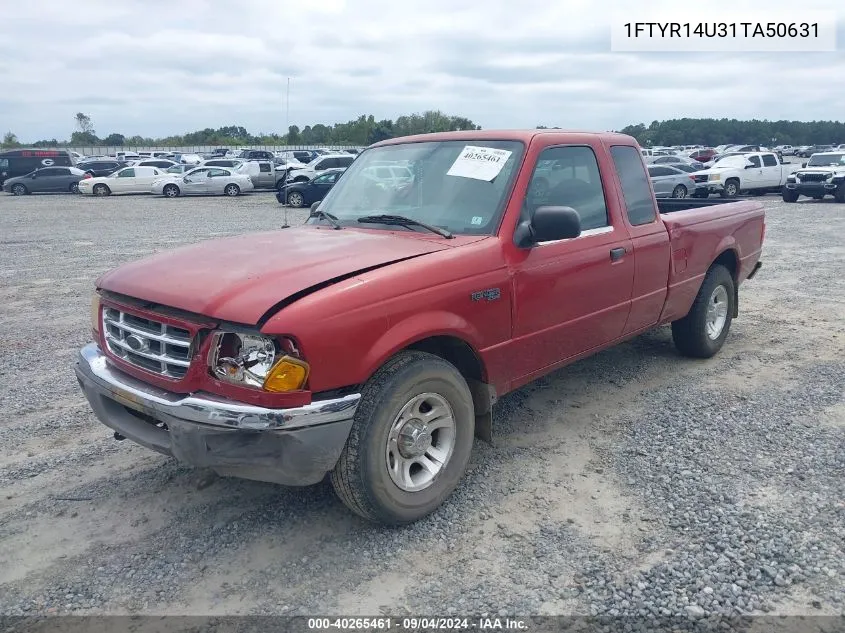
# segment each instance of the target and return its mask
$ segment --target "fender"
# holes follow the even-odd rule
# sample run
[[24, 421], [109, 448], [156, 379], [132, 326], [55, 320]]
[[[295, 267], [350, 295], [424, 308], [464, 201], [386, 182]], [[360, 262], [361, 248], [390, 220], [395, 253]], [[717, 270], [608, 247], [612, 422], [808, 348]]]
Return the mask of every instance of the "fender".
[[403, 349], [426, 338], [437, 336], [451, 336], [463, 340], [478, 353], [482, 346], [482, 340], [479, 331], [461, 316], [445, 311], [430, 311], [416, 314], [393, 325], [381, 336], [361, 360], [357, 374], [361, 378], [359, 382], [364, 382], [377, 371], [386, 360]]

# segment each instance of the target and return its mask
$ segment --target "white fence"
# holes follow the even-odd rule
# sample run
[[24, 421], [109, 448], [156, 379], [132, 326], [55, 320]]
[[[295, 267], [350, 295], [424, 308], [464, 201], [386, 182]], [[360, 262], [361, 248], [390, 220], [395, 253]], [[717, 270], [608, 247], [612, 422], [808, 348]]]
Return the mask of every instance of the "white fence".
[[[246, 149], [251, 149], [273, 151], [282, 151], [325, 148], [333, 150], [342, 150], [357, 147], [352, 145], [241, 145], [237, 146], [213, 145], [203, 146], [158, 147], [138, 146], [105, 146], [83, 147], [67, 147], [66, 149], [74, 151], [84, 155], [113, 155], [120, 152], [159, 151], [186, 153], [208, 153], [218, 148], [224, 148], [233, 150]], [[37, 150], [46, 148], [33, 148]]]

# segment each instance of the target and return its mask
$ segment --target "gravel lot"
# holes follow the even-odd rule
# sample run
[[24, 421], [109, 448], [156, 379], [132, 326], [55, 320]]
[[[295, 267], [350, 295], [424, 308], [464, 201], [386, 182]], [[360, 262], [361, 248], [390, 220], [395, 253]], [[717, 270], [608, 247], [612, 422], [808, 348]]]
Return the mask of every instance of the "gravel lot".
[[[354, 517], [335, 499], [328, 483], [303, 490], [222, 478], [187, 468], [129, 442], [116, 442], [90, 411], [71, 370], [77, 349], [89, 340], [89, 303], [93, 280], [106, 270], [149, 253], [208, 238], [281, 226], [284, 213], [270, 192], [233, 199], [82, 198], [62, 195], [0, 197], [0, 382], [0, 614], [398, 614], [584, 614], [699, 617], [713, 613], [845, 614], [845, 206], [828, 201], [786, 205], [773, 195], [762, 199], [769, 210], [763, 270], [741, 292], [741, 313], [721, 354], [706, 362], [680, 358], [665, 327], [572, 366], [504, 398], [496, 408], [496, 445], [477, 444], [467, 479], [441, 511], [409, 528], [377, 528]], [[302, 222], [306, 212], [291, 212], [291, 222]]]

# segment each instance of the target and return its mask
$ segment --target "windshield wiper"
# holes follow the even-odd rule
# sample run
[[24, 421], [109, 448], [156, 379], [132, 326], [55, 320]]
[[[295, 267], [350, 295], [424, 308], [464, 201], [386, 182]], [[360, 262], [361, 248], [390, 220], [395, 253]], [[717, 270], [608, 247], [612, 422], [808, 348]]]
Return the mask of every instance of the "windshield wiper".
[[322, 218], [329, 222], [336, 231], [342, 228], [337, 217], [327, 212], [326, 212], [319, 209], [310, 213], [310, 217]]
[[361, 223], [377, 223], [391, 225], [391, 224], [403, 226], [418, 226], [440, 235], [448, 239], [454, 238], [453, 234], [447, 230], [422, 222], [412, 218], [400, 215], [381, 214], [369, 215], [360, 217], [356, 220]]

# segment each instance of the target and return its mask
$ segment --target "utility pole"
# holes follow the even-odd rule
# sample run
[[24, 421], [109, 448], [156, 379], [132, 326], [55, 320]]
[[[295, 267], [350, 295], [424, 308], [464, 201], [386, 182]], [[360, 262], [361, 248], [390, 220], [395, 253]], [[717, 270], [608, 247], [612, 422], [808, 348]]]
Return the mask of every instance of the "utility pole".
[[[286, 139], [289, 132], [290, 127], [289, 126], [289, 108], [290, 86], [290, 76], [287, 79], [286, 104], [286, 125], [285, 129]], [[288, 146], [290, 140], [288, 137]]]

